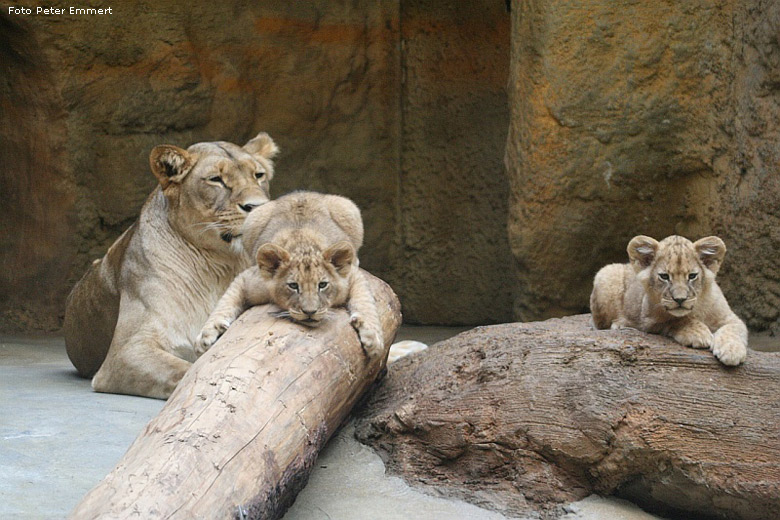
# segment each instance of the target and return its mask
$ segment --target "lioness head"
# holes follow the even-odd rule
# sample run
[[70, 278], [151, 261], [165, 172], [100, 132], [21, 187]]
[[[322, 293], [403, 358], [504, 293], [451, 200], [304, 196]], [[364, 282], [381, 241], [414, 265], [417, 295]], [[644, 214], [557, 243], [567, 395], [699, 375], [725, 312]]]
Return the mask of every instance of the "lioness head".
[[694, 243], [684, 237], [672, 235], [659, 242], [649, 237], [640, 235], [631, 240], [627, 249], [631, 263], [651, 296], [655, 298], [669, 314], [675, 317], [685, 316], [694, 309], [698, 296], [712, 285], [726, 252], [726, 247], [720, 238], [713, 236], [700, 239]]
[[343, 241], [323, 250], [310, 244], [289, 251], [275, 244], [265, 244], [257, 250], [257, 261], [261, 274], [272, 281], [271, 295], [274, 303], [289, 313], [289, 317], [298, 322], [311, 326], [318, 326], [331, 307], [342, 305], [347, 300], [349, 289], [349, 281], [348, 277], [356, 259], [355, 249], [349, 242]]
[[150, 156], [150, 165], [169, 204], [169, 219], [186, 238], [198, 246], [213, 249], [231, 248], [235, 251], [241, 251], [238, 239], [241, 226], [249, 212], [270, 200], [269, 182], [273, 176], [273, 164], [271, 160], [279, 151], [273, 140], [265, 133], [261, 133], [241, 147], [227, 142], [205, 142], [192, 145], [187, 150], [171, 145], [161, 145], [154, 148]]

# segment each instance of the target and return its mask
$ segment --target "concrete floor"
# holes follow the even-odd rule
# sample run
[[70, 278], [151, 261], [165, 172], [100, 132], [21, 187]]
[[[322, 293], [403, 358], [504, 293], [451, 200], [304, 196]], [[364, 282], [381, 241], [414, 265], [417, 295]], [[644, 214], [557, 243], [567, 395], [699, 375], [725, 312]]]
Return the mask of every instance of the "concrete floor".
[[[88, 381], [77, 377], [65, 353], [62, 338], [0, 337], [0, 519], [46, 520], [64, 518], [80, 499], [110, 471], [145, 425], [164, 406], [162, 401], [137, 397], [93, 393]], [[373, 451], [355, 441], [348, 426], [323, 450], [308, 484], [284, 520], [378, 520], [437, 519], [499, 520], [506, 517], [462, 502], [427, 495], [407, 486], [399, 478], [385, 476], [383, 463]], [[591, 497], [568, 507], [567, 520], [603, 519], [624, 520], [644, 520], [656, 518], [623, 501]], [[464, 329], [404, 327], [396, 340], [417, 340], [431, 344]]]
[[[96, 393], [91, 390], [90, 382], [77, 376], [67, 357], [62, 338], [30, 337], [0, 337], [0, 519], [44, 520], [64, 518], [88, 491], [112, 469], [141, 430], [163, 407], [164, 401], [137, 397]], [[312, 475], [310, 485], [292, 510], [285, 516], [285, 520], [366, 518], [366, 509], [372, 510], [370, 517], [379, 520], [400, 520], [413, 517], [488, 520], [501, 520], [504, 516], [458, 501], [431, 497], [410, 489], [399, 478], [384, 478], [384, 465], [373, 451], [355, 441], [349, 425], [324, 450]], [[418, 335], [411, 328], [398, 335], [403, 339], [416, 338], [431, 342], [453, 335], [461, 329], [427, 329]]]

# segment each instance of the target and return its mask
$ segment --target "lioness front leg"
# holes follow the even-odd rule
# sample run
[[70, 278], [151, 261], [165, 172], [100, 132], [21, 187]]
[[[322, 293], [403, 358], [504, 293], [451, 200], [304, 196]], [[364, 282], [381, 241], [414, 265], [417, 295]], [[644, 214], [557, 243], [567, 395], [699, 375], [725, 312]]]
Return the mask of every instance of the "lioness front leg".
[[709, 328], [701, 321], [695, 319], [691, 319], [676, 327], [671, 331], [670, 335], [674, 340], [683, 345], [699, 349], [708, 349], [712, 347], [713, 343], [713, 336]]
[[350, 322], [358, 333], [362, 345], [367, 355], [372, 359], [378, 357], [382, 354], [384, 346], [380, 322], [374, 298], [367, 280], [361, 271], [357, 270], [354, 275], [350, 290], [348, 306], [350, 313]]
[[121, 344], [113, 345], [105, 361], [92, 380], [92, 387], [96, 392], [136, 395], [160, 399], [167, 399], [191, 365], [191, 363], [166, 351], [159, 342], [160, 335], [152, 331], [141, 328], [137, 333], [127, 338], [119, 338], [115, 336], [114, 341]]
[[220, 299], [196, 338], [194, 347], [196, 355], [200, 356], [208, 350], [235, 320], [239, 316], [248, 308], [252, 306], [270, 302], [270, 293], [256, 266], [253, 266], [240, 273], [234, 280]]

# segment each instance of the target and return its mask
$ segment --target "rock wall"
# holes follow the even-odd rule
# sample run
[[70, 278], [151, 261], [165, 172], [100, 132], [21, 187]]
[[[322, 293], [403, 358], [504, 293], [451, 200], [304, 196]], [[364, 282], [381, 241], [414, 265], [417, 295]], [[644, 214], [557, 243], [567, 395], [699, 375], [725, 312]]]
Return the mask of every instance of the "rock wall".
[[[508, 119], [505, 95], [509, 48], [509, 19], [502, 3], [483, 0], [463, 10], [448, 3], [429, 1], [376, 2], [196, 1], [169, 1], [114, 5], [110, 16], [12, 15], [5, 6], [0, 14], [3, 81], [0, 85], [0, 173], [5, 187], [0, 227], [0, 330], [58, 329], [67, 292], [85, 270], [133, 220], [155, 182], [148, 169], [148, 153], [155, 144], [170, 143], [185, 146], [198, 141], [223, 139], [241, 143], [261, 129], [270, 133], [282, 149], [272, 190], [274, 195], [301, 188], [346, 194], [363, 208], [367, 233], [360, 264], [396, 287], [404, 305], [405, 319], [412, 322], [473, 323], [508, 320], [511, 314], [504, 276], [510, 260], [505, 234], [507, 188], [500, 161]], [[451, 249], [452, 237], [457, 237], [463, 254]], [[13, 5], [36, 8], [37, 2], [20, 2]], [[433, 56], [448, 57], [448, 61], [427, 61]], [[402, 139], [402, 133], [415, 131], [415, 137]], [[50, 6], [67, 8], [65, 1]]]
[[[133, 219], [154, 184], [146, 159], [153, 145], [223, 139], [241, 142], [260, 130], [271, 132], [282, 148], [273, 194], [304, 188], [345, 194], [363, 207], [367, 235], [361, 263], [396, 288], [409, 323], [469, 324], [534, 319], [585, 311], [593, 275], [605, 263], [625, 260], [625, 245], [634, 234], [721, 235], [730, 249], [719, 280], [736, 310], [752, 328], [780, 330], [780, 147], [780, 5], [766, 0], [673, 2], [517, 0], [510, 19], [503, 2], [491, 0], [463, 3], [435, 0], [327, 2], [164, 2], [114, 6], [112, 16], [19, 16], [1, 12], [0, 163], [5, 210], [0, 218], [0, 330], [57, 329], [68, 289]], [[506, 76], [509, 80], [509, 108], [505, 96]]]
[[522, 321], [585, 311], [594, 273], [605, 263], [626, 260], [625, 246], [633, 235], [646, 234], [660, 238], [675, 233], [694, 238], [718, 233], [730, 249], [719, 278], [736, 311], [754, 328], [779, 328], [780, 304], [780, 191], [778, 134], [780, 119], [780, 43], [780, 4], [764, 1], [637, 2], [633, 1], [560, 2], [524, 0], [513, 3], [510, 90], [511, 125], [505, 154], [510, 186], [509, 240], [515, 261], [515, 314]]
[[473, 324], [507, 321], [511, 319], [511, 292], [506, 276], [511, 260], [506, 232], [508, 181], [501, 161], [509, 121], [506, 95], [510, 17], [501, 1], [454, 2], [427, 0], [405, 0], [401, 2], [402, 69], [405, 75], [401, 99], [400, 230], [402, 253], [400, 261], [406, 271], [397, 288], [404, 306], [404, 315], [426, 323]]

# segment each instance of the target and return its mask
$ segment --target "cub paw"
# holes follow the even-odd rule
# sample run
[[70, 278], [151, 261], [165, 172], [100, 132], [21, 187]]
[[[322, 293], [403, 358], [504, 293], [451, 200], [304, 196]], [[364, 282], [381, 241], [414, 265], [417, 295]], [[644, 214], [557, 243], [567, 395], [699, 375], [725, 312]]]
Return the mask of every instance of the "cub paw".
[[205, 325], [197, 337], [194, 346], [196, 354], [199, 356], [203, 355], [224, 333], [230, 325], [230, 321], [226, 320], [218, 320], [220, 321], [210, 322]]
[[700, 322], [694, 322], [676, 332], [673, 337], [675, 341], [683, 345], [699, 349], [709, 349], [713, 344], [713, 335], [707, 326]]
[[357, 332], [362, 346], [367, 355], [371, 359], [376, 359], [383, 353], [383, 344], [382, 337], [380, 332], [366, 325], [361, 316], [357, 314], [353, 314], [350, 318], [350, 322], [352, 326]]
[[713, 343], [712, 351], [715, 357], [723, 364], [729, 366], [736, 366], [740, 364], [745, 360], [747, 353], [747, 348], [740, 339], [727, 336], [716, 336]]

